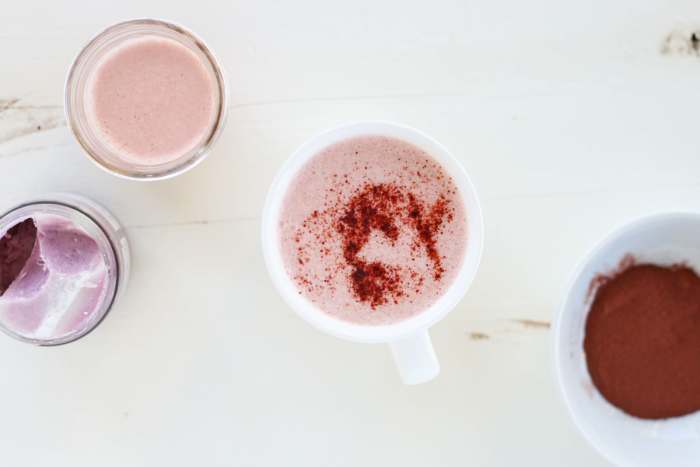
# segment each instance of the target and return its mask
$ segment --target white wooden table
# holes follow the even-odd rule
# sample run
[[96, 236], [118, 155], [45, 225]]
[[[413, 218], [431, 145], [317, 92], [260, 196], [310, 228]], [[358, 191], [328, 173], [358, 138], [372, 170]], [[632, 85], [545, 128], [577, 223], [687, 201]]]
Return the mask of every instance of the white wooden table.
[[[561, 401], [553, 379], [548, 328], [570, 271], [586, 251], [610, 229], [634, 217], [667, 209], [700, 209], [700, 60], [689, 39], [694, 27], [700, 28], [700, 4], [695, 0], [488, 1], [484, 0], [384, 1], [170, 1], [68, 2], [1, 0], [0, 11], [0, 200], [62, 189], [86, 194], [110, 208], [127, 225], [133, 249], [134, 269], [127, 296], [95, 332], [75, 344], [46, 350], [0, 338], [0, 466], [217, 466], [608, 466], [577, 434]], [[417, 387], [401, 386], [387, 348], [347, 343], [316, 333], [281, 302], [266, 275], [259, 246], [259, 217], [266, 188], [283, 160], [308, 137], [329, 127], [357, 119], [387, 119], [418, 127], [441, 141], [462, 160], [481, 193], [486, 225], [485, 257], [479, 275], [465, 301], [431, 333], [444, 371], [435, 382]], [[109, 176], [88, 163], [66, 128], [62, 107], [63, 80], [71, 59], [91, 36], [112, 22], [149, 15], [183, 23], [207, 40], [228, 70], [231, 99], [228, 123], [221, 140], [205, 164], [177, 179], [156, 183], [128, 182]]]

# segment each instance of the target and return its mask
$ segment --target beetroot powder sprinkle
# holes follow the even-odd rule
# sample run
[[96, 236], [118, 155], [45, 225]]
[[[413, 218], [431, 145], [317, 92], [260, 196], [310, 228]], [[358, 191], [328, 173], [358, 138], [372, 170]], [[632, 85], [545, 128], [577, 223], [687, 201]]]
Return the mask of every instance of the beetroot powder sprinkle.
[[350, 275], [350, 286], [357, 299], [364, 302], [369, 302], [373, 308], [386, 303], [390, 299], [396, 303], [405, 293], [403, 288], [407, 286], [407, 282], [402, 280], [402, 269], [378, 261], [368, 262], [358, 255], [367, 243], [373, 230], [378, 230], [393, 244], [397, 240], [399, 233], [398, 222], [411, 226], [415, 231], [413, 251], [424, 246], [428, 257], [433, 264], [433, 276], [436, 281], [440, 280], [444, 271], [441, 259], [436, 247], [435, 237], [440, 231], [442, 224], [451, 214], [447, 200], [442, 195], [429, 210], [412, 193], [390, 184], [368, 185], [346, 203], [346, 210], [338, 222], [337, 229], [343, 240], [343, 257], [352, 268]]
[[462, 201], [452, 180], [435, 160], [417, 147], [396, 139], [372, 136], [350, 139], [333, 145], [311, 159], [292, 182], [283, 206], [280, 227], [281, 243], [286, 269], [303, 294], [328, 314], [343, 320], [363, 324], [384, 324], [400, 321], [423, 311], [438, 299], [454, 279], [463, 259], [466, 246], [466, 215]]

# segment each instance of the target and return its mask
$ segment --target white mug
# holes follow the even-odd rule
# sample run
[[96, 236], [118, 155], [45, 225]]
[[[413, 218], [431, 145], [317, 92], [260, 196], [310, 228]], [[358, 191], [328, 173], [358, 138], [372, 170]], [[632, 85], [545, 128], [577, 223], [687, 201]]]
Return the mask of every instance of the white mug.
[[[483, 248], [483, 223], [480, 204], [474, 187], [461, 164], [438, 142], [415, 129], [387, 122], [359, 122], [338, 127], [312, 138], [299, 148], [285, 163], [276, 176], [267, 195], [262, 218], [262, 243], [265, 262], [273, 283], [288, 305], [310, 324], [323, 332], [351, 341], [366, 343], [388, 343], [402, 379], [405, 384], [417, 384], [429, 381], [439, 374], [440, 368], [428, 332], [429, 328], [448, 314], [464, 296], [477, 272]], [[410, 143], [422, 149], [438, 161], [454, 181], [462, 197], [467, 215], [467, 247], [462, 265], [454, 281], [440, 298], [426, 310], [408, 319], [395, 323], [383, 325], [363, 325], [342, 321], [326, 314], [299, 292], [298, 287], [288, 275], [283, 264], [278, 228], [281, 208], [288, 189], [298, 172], [308, 160], [330, 145], [349, 138], [369, 135], [379, 135], [393, 137]]]

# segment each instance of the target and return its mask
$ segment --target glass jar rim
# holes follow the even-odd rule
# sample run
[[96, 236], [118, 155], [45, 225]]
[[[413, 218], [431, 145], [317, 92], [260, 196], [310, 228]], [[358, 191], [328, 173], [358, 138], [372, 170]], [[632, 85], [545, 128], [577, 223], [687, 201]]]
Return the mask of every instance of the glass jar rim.
[[[221, 133], [227, 116], [228, 92], [223, 68], [212, 51], [201, 38], [185, 27], [169, 21], [151, 18], [141, 18], [120, 22], [109, 26], [91, 38], [75, 57], [66, 76], [64, 91], [64, 107], [65, 117], [72, 134], [88, 158], [100, 168], [113, 175], [130, 180], [149, 181], [172, 178], [193, 168], [204, 160]], [[134, 34], [146, 34], [162, 35], [187, 46], [205, 62], [215, 82], [216, 100], [215, 113], [212, 125], [204, 139], [193, 149], [170, 162], [151, 166], [146, 165], [131, 169], [128, 162], [116, 163], [103, 155], [108, 150], [104, 144], [100, 147], [91, 142], [89, 132], [90, 126], [86, 121], [80, 101], [84, 96], [85, 79], [94, 68], [95, 64], [89, 62], [109, 50], [102, 50], [115, 41], [127, 39]], [[92, 140], [100, 140], [93, 136]]]

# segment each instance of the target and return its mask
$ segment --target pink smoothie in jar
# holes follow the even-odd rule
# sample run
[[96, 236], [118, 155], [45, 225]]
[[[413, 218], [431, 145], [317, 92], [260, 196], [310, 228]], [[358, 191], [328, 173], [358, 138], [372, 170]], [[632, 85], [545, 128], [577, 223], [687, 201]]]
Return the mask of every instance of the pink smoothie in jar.
[[109, 27], [88, 43], [75, 60], [70, 70], [66, 84], [65, 109], [70, 128], [87, 155], [101, 167], [116, 175], [137, 180], [152, 180], [172, 177], [192, 168], [204, 159], [222, 130], [226, 113], [226, 88], [222, 70], [210, 49], [195, 34], [177, 25], [159, 20], [144, 19], [128, 21]]
[[216, 84], [201, 59], [191, 50], [173, 39], [147, 35], [127, 40], [107, 53], [98, 63], [88, 83], [87, 90], [87, 105], [88, 117], [95, 123], [98, 134], [120, 157], [129, 162], [150, 165], [172, 162], [200, 145], [211, 131], [216, 119]]

